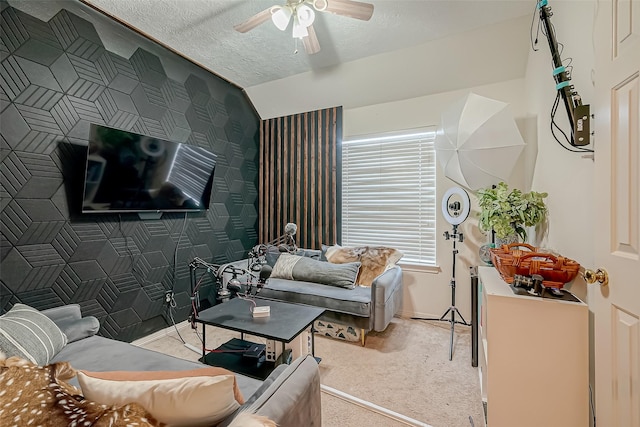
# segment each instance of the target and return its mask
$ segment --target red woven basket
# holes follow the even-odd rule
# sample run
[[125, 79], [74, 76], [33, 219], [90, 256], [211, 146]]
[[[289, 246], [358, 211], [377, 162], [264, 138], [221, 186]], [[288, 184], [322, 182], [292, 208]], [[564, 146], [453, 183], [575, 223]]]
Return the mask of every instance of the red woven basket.
[[[543, 277], [543, 284], [548, 287], [562, 288], [565, 284], [571, 282], [579, 272], [580, 264], [568, 258], [547, 253], [538, 252], [538, 249], [530, 245], [521, 243], [515, 243], [490, 250], [493, 264], [507, 283], [512, 283], [515, 275], [531, 276], [537, 274]], [[518, 249], [523, 246], [526, 250]]]

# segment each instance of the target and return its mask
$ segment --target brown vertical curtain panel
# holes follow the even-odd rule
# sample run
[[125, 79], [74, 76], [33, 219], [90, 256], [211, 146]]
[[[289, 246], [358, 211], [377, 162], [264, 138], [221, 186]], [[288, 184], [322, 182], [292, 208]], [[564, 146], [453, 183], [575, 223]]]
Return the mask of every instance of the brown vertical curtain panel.
[[338, 184], [340, 172], [340, 148], [342, 140], [342, 106], [261, 121], [259, 176], [259, 242], [268, 242], [282, 235], [287, 223], [294, 223], [298, 226], [296, 240], [299, 247], [315, 249], [320, 249], [322, 244], [333, 244], [337, 242], [338, 228]]

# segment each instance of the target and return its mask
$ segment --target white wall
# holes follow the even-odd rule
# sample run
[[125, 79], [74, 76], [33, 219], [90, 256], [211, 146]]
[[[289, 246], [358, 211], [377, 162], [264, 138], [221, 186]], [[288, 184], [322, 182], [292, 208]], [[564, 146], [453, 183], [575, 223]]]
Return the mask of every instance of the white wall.
[[[438, 125], [442, 111], [452, 103], [465, 96], [471, 89], [477, 94], [511, 103], [521, 119], [526, 117], [522, 103], [524, 75], [527, 57], [529, 17], [521, 17], [491, 26], [416, 46], [347, 63], [332, 69], [305, 73], [262, 85], [246, 88], [247, 93], [262, 118], [276, 117], [338, 105], [343, 105], [343, 133], [344, 137], [434, 125]], [[404, 266], [405, 300], [402, 314], [406, 316], [439, 317], [450, 305], [450, 282], [452, 275], [452, 242], [440, 237], [437, 243], [437, 261], [441, 271], [435, 273]], [[458, 244], [459, 253], [456, 267], [457, 305], [466, 320], [470, 320], [470, 291], [469, 266], [478, 264], [478, 247], [487, 240], [476, 228], [476, 218], [471, 218], [459, 228], [465, 235], [466, 241]], [[455, 184], [442, 176], [438, 170], [438, 197]], [[441, 236], [451, 227], [440, 216], [437, 223], [437, 235]], [[523, 162], [520, 166], [523, 170], [527, 165]]]
[[[512, 111], [519, 123], [523, 120], [536, 123], [535, 129], [527, 131], [521, 127], [528, 144], [538, 145], [531, 189], [548, 192], [549, 222], [543, 234], [531, 236], [530, 241], [569, 257], [590, 268], [593, 264], [593, 238], [590, 229], [594, 226], [591, 212], [593, 161], [581, 154], [568, 152], [557, 144], [551, 135], [549, 113], [556, 94], [552, 73], [551, 56], [545, 37], [541, 36], [536, 51], [529, 49], [526, 77], [522, 79], [389, 103], [344, 110], [344, 136], [405, 129], [439, 123], [441, 112], [451, 103], [471, 91], [478, 94], [510, 103]], [[593, 56], [592, 42], [593, 1], [558, 1], [552, 2], [554, 13], [552, 19], [559, 42], [564, 44], [564, 57], [573, 57], [573, 82], [586, 104], [592, 98], [594, 90], [592, 82]], [[442, 238], [437, 242], [437, 260], [442, 272], [435, 274], [408, 270], [405, 277], [405, 298], [404, 315], [429, 317], [440, 314], [448, 307], [451, 272], [452, 243]], [[468, 266], [478, 264], [477, 250], [487, 239], [477, 230], [477, 221], [473, 211], [471, 217], [460, 227], [467, 240], [457, 246], [460, 250], [456, 272], [457, 305], [465, 317], [470, 314]], [[443, 176], [438, 168], [438, 197], [455, 184]], [[581, 298], [586, 299], [586, 285], [578, 278], [569, 288]], [[566, 114], [561, 104], [557, 114], [557, 122], [568, 131]], [[517, 180], [512, 178], [509, 183], [528, 190], [527, 178]], [[438, 236], [450, 227], [439, 215]], [[535, 149], [528, 157], [536, 156]]]
[[[593, 267], [593, 217], [591, 212], [593, 161], [581, 154], [568, 152], [557, 144], [551, 135], [549, 115], [556, 93], [552, 72], [551, 55], [546, 39], [540, 34], [537, 51], [529, 48], [525, 78], [455, 91], [344, 110], [344, 137], [438, 124], [441, 112], [450, 104], [466, 95], [469, 91], [509, 103], [527, 145], [527, 150], [516, 169], [533, 168], [532, 177], [526, 173], [512, 176], [508, 183], [519, 188], [548, 192], [547, 204], [549, 209], [548, 225], [536, 236], [531, 234], [529, 241], [576, 260], [586, 267]], [[593, 65], [592, 30], [595, 2], [586, 0], [555, 0], [551, 3], [554, 13], [552, 19], [559, 42], [564, 44], [564, 58], [573, 57], [573, 82], [586, 104], [593, 96], [592, 70]], [[450, 291], [449, 284], [452, 274], [452, 243], [442, 238], [437, 241], [437, 263], [442, 271], [436, 274], [405, 268], [405, 301], [402, 315], [431, 317], [440, 315], [449, 305]], [[460, 251], [456, 268], [457, 306], [467, 320], [470, 316], [469, 266], [479, 264], [478, 247], [488, 240], [478, 229], [475, 208], [470, 217], [460, 228], [465, 235], [465, 242], [457, 245]], [[456, 185], [442, 175], [442, 171], [438, 169], [437, 193], [440, 198], [449, 187]], [[586, 299], [586, 284], [579, 278], [567, 287], [581, 299]], [[555, 119], [566, 132], [569, 128], [565, 110], [561, 104]], [[438, 215], [438, 236], [451, 227]], [[473, 208], [477, 200], [471, 195]], [[451, 54], [467, 54], [459, 51]]]
[[[525, 118], [523, 79], [517, 79], [506, 82], [474, 87], [467, 89], [408, 99], [394, 102], [344, 110], [343, 123], [343, 133], [345, 137], [381, 132], [394, 131], [434, 125], [439, 125], [442, 112], [455, 102], [467, 95], [470, 91], [479, 95], [509, 103], [515, 118]], [[403, 265], [404, 270], [404, 305], [401, 315], [409, 317], [438, 317], [450, 306], [451, 292], [450, 283], [452, 276], [452, 256], [453, 242], [442, 237], [445, 231], [451, 231], [451, 227], [442, 217], [438, 207], [437, 226], [437, 262], [440, 272], [431, 272], [420, 268]], [[489, 239], [479, 231], [477, 225], [476, 208], [469, 218], [458, 228], [465, 236], [464, 242], [455, 244], [459, 252], [456, 262], [456, 305], [466, 320], [470, 322], [470, 284], [469, 267], [479, 263], [478, 248]], [[449, 188], [457, 185], [444, 176], [438, 167], [437, 172], [437, 202], [439, 207], [440, 199]], [[475, 196], [470, 194], [473, 203], [475, 208]]]
[[[541, 35], [537, 52], [530, 51], [525, 80], [526, 108], [529, 113], [538, 116], [538, 158], [533, 183], [534, 188], [550, 193], [547, 200], [549, 212], [548, 232], [542, 239], [541, 245], [579, 262], [587, 268], [594, 268], [594, 245], [592, 229], [597, 225], [593, 223], [593, 160], [579, 153], [571, 153], [560, 147], [551, 135], [549, 114], [556, 94], [555, 83], [551, 74], [553, 69], [550, 51], [546, 39]], [[563, 58], [572, 58], [573, 71], [571, 79], [586, 105], [594, 96], [593, 73], [594, 63], [593, 40], [594, 2], [589, 0], [554, 0], [549, 2], [553, 9], [552, 23], [555, 29], [557, 40], [564, 45]], [[586, 301], [586, 285], [579, 277], [570, 286], [571, 291]], [[557, 120], [566, 132], [570, 129], [563, 105], [558, 108]]]
[[[583, 267], [594, 268], [594, 237], [592, 229], [599, 225], [593, 222], [592, 206], [597, 202], [593, 198], [594, 162], [580, 154], [567, 152], [555, 142], [549, 129], [550, 124], [549, 111], [555, 96], [555, 85], [551, 74], [552, 66], [550, 51], [545, 39], [541, 38], [538, 52], [530, 52], [525, 79], [527, 111], [538, 116], [539, 151], [537, 165], [534, 175], [534, 186], [549, 192], [548, 207], [550, 212], [547, 236], [543, 236], [542, 245], [551, 248], [568, 257], [577, 260]], [[594, 98], [594, 61], [593, 32], [594, 16], [597, 5], [593, 0], [553, 0], [550, 4], [553, 8], [552, 22], [554, 26], [558, 42], [564, 45], [563, 58], [571, 57], [573, 66], [572, 81], [586, 105]], [[585, 282], [578, 276], [568, 288], [582, 300], [587, 301], [587, 290]], [[590, 326], [590, 384], [594, 386], [594, 367], [593, 328]], [[559, 110], [558, 117], [564, 129], [569, 129], [565, 110]], [[594, 139], [597, 151], [598, 135]]]
[[262, 119], [266, 119], [340, 105], [347, 109], [378, 104], [523, 77], [526, 64], [529, 17], [521, 17], [438, 40], [342, 64], [331, 68], [311, 71], [283, 79], [245, 88], [246, 92]]

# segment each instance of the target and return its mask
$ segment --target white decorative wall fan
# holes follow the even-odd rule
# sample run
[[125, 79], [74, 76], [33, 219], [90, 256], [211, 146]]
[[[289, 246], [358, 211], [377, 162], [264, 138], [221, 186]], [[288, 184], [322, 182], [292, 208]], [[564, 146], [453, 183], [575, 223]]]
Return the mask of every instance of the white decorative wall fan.
[[367, 21], [371, 18], [374, 8], [373, 4], [350, 0], [286, 0], [285, 5], [275, 5], [258, 13], [240, 24], [234, 26], [234, 30], [245, 33], [271, 19], [275, 26], [282, 31], [286, 30], [292, 21], [292, 37], [301, 39], [307, 54], [314, 54], [320, 51], [320, 46], [313, 25], [315, 17], [315, 12], [326, 12], [357, 19]]

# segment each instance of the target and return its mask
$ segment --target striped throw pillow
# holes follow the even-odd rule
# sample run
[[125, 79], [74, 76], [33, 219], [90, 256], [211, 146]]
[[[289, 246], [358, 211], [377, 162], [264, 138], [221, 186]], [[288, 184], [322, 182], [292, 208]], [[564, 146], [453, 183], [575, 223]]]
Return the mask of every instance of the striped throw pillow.
[[26, 359], [40, 366], [45, 365], [67, 344], [67, 337], [53, 321], [37, 310], [29, 306], [17, 303], [5, 314], [0, 317], [0, 350], [5, 353], [6, 357], [16, 356]]

